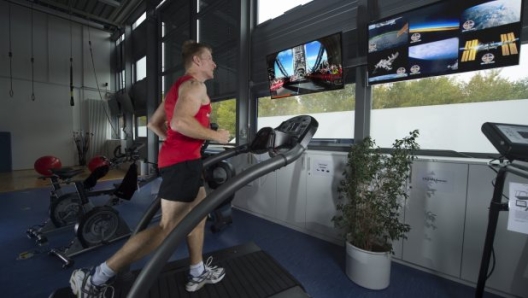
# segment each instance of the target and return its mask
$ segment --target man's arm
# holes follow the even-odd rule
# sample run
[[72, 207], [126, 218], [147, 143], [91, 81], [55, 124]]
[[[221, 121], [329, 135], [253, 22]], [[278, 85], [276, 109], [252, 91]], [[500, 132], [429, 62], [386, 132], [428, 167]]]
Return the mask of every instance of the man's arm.
[[229, 134], [226, 130], [220, 129], [216, 131], [203, 127], [194, 117], [199, 110], [202, 104], [208, 100], [205, 84], [194, 80], [186, 82], [180, 86], [179, 96], [175, 106], [173, 116], [170, 123], [171, 129], [191, 138], [215, 141], [219, 143], [227, 143], [229, 140]]
[[155, 133], [160, 139], [161, 140], [165, 140], [167, 135], [166, 117], [164, 107], [164, 102], [161, 102], [160, 104], [154, 113], [149, 120], [147, 127]]

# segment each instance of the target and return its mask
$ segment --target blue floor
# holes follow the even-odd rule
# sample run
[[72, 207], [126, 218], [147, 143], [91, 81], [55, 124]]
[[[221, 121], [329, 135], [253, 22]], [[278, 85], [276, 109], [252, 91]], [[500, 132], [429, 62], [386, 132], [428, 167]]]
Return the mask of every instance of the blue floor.
[[[344, 271], [345, 251], [343, 247], [306, 235], [262, 219], [241, 211], [233, 210], [234, 223], [220, 233], [212, 234], [208, 228], [203, 252], [209, 252], [252, 241], [273, 257], [302, 284], [309, 295], [314, 298], [379, 297], [427, 297], [463, 298], [475, 296], [473, 288], [395, 263], [392, 266], [391, 283], [388, 289], [377, 291], [367, 290], [356, 285], [348, 279]], [[46, 219], [49, 202], [49, 189], [44, 188], [0, 194], [0, 246], [2, 254], [0, 261], [0, 297], [46, 297], [57, 288], [67, 286], [69, 277], [73, 268], [63, 269], [59, 260], [45, 253], [51, 248], [67, 245], [73, 234], [73, 228], [58, 232], [49, 237], [49, 247], [39, 247], [25, 235], [25, 229]], [[115, 207], [131, 227], [135, 225], [152, 199], [150, 188], [146, 186], [138, 191], [131, 200]], [[74, 268], [96, 265], [107, 258], [121, 246], [124, 239], [103, 247], [74, 257]], [[186, 258], [188, 253], [182, 244], [174, 254], [171, 260]], [[97, 197], [91, 200], [96, 204], [102, 204], [106, 197]], [[97, 187], [102, 188], [111, 187], [111, 182], [102, 182]], [[143, 260], [135, 264], [132, 269], [140, 268], [147, 262]], [[485, 297], [498, 297], [487, 292]]]

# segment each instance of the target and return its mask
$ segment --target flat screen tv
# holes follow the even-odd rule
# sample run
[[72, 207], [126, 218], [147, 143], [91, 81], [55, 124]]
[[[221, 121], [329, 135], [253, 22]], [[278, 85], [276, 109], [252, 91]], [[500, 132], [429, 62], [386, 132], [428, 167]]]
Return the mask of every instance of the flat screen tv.
[[337, 33], [332, 35], [324, 37], [271, 54], [266, 56], [267, 64], [270, 94], [272, 99], [298, 95], [302, 95], [330, 90], [340, 89], [344, 88], [343, 80], [342, 57], [342, 50], [341, 33]]
[[441, 75], [516, 65], [519, 63], [523, 0], [455, 1], [451, 0], [433, 4], [369, 23], [368, 28], [368, 84], [385, 83]]

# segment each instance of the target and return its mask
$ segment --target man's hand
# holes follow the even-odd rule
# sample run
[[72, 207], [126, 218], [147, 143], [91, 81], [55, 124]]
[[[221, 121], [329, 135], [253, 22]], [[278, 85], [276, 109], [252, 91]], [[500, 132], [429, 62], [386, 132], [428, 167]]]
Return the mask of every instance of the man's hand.
[[216, 135], [214, 141], [221, 144], [225, 144], [229, 142], [230, 134], [228, 130], [223, 129], [219, 129], [216, 131]]

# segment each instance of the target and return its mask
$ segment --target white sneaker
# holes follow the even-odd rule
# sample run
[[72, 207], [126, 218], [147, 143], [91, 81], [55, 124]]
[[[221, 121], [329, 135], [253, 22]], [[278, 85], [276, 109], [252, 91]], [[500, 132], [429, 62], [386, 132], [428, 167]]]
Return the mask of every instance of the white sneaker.
[[209, 257], [204, 265], [204, 272], [200, 276], [194, 277], [191, 275], [188, 276], [188, 281], [186, 285], [186, 290], [189, 292], [194, 292], [202, 288], [206, 284], [214, 284], [219, 282], [225, 277], [225, 272], [224, 268], [219, 267], [215, 266], [211, 266], [213, 258]]
[[70, 283], [73, 294], [78, 298], [112, 298], [114, 295], [114, 288], [108, 285], [97, 286], [92, 284], [91, 279], [93, 274], [91, 269], [85, 268], [74, 270], [70, 278]]

